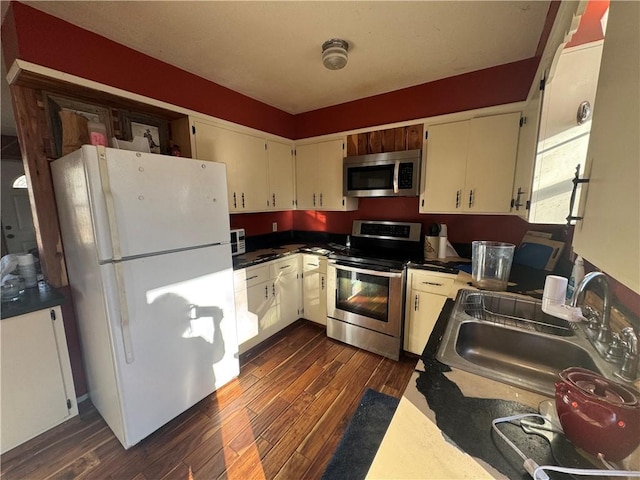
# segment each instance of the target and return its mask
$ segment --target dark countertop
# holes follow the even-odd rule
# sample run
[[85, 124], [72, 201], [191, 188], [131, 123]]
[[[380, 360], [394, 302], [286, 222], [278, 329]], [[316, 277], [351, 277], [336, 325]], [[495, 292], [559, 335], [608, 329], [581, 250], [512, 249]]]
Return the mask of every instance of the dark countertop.
[[49, 285], [44, 281], [40, 281], [37, 287], [30, 288], [26, 288], [24, 292], [18, 300], [10, 302], [2, 302], [0, 308], [0, 318], [5, 319], [29, 313], [36, 311], [61, 305], [65, 302], [65, 297], [54, 288]]
[[[491, 466], [495, 478], [503, 478], [526, 480], [531, 478], [522, 467], [522, 461], [489, 427], [494, 418], [526, 413], [535, 413], [554, 403], [551, 398], [520, 390], [516, 387], [499, 384], [481, 377], [451, 368], [437, 360], [436, 356], [443, 334], [452, 312], [455, 302], [449, 298], [445, 303], [418, 363], [416, 373], [405, 393], [432, 420], [448, 439], [469, 455]], [[559, 465], [577, 468], [596, 468], [596, 463], [592, 463], [561, 435], [551, 441], [538, 434], [527, 434], [517, 426], [502, 424], [500, 430], [504, 431], [513, 443], [541, 465]], [[459, 412], [475, 412], [472, 422]], [[552, 479], [567, 478], [554, 473], [549, 475]]]
[[298, 253], [310, 253], [320, 255], [328, 255], [336, 250], [324, 245], [292, 244], [285, 244], [277, 247], [263, 248], [250, 251], [233, 257], [233, 269], [238, 270], [285, 257], [288, 255]]
[[[290, 243], [284, 240], [282, 244], [270, 244], [264, 249], [259, 244], [255, 245], [244, 254], [233, 257], [233, 266], [234, 270], [242, 269], [281, 258], [294, 253], [311, 253], [319, 255], [327, 255], [346, 249], [344, 245], [332, 241], [322, 242]], [[510, 283], [507, 289], [508, 292], [523, 294], [537, 298], [541, 298], [546, 276], [552, 273], [521, 265], [515, 264], [511, 268]], [[445, 259], [417, 261], [413, 260], [407, 263], [407, 267], [457, 275], [460, 271], [471, 273], [471, 259], [462, 257], [449, 257]]]

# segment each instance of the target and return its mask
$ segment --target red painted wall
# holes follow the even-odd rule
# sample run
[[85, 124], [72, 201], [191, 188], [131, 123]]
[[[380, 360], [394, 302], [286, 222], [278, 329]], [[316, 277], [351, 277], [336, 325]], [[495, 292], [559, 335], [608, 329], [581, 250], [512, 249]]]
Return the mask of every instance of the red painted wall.
[[534, 77], [539, 61], [538, 57], [528, 59], [440, 80], [396, 91], [296, 115], [295, 130], [296, 138], [305, 138], [317, 135], [332, 133], [421, 118], [509, 103], [525, 100]]
[[[1, 30], [7, 66], [17, 58], [163, 101], [264, 131], [295, 139], [472, 109], [525, 100], [539, 61], [537, 57], [408, 88], [294, 116], [194, 75], [23, 4], [12, 1], [5, 24], [12, 27]], [[556, 15], [546, 21], [551, 23]]]
[[[230, 121], [289, 138], [294, 136], [294, 119], [292, 115], [141, 53], [86, 30], [18, 2], [12, 2], [4, 24], [15, 24], [15, 29], [2, 29], [2, 40], [6, 62], [9, 67], [16, 57], [33, 63], [180, 106]], [[15, 44], [19, 48], [5, 48], [5, 41], [10, 47]]]
[[519, 244], [527, 230], [534, 230], [550, 232], [556, 232], [560, 239], [564, 227], [556, 225], [531, 225], [518, 217], [507, 215], [465, 215], [443, 214], [418, 214], [418, 198], [359, 198], [359, 210], [351, 212], [331, 212], [297, 211], [293, 212], [294, 229], [306, 231], [323, 231], [346, 234], [351, 232], [352, 222], [357, 219], [368, 220], [388, 220], [417, 222], [423, 224], [423, 232], [426, 232], [428, 226], [433, 223], [443, 223], [447, 224], [448, 238], [455, 243], [469, 243], [474, 240], [485, 240], [502, 241]]
[[231, 228], [244, 228], [247, 236], [254, 236], [272, 233], [272, 223], [276, 221], [278, 231], [285, 231], [294, 230], [293, 215], [293, 211], [281, 211], [283, 212], [240, 214], [234, 214], [230, 216]]
[[567, 47], [571, 47], [604, 39], [601, 21], [609, 6], [609, 0], [600, 1], [598, 0], [592, 0], [587, 4], [587, 8], [582, 16], [578, 30], [573, 36]]

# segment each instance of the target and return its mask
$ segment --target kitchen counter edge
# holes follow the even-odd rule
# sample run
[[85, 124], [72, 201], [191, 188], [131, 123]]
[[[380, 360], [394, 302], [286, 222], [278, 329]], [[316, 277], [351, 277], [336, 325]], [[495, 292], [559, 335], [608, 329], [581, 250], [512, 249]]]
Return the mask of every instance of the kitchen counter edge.
[[37, 287], [27, 288], [17, 301], [9, 302], [2, 302], [0, 309], [0, 318], [4, 320], [13, 317], [38, 311], [43, 309], [50, 308], [62, 305], [65, 301], [65, 297], [53, 287], [41, 280]]

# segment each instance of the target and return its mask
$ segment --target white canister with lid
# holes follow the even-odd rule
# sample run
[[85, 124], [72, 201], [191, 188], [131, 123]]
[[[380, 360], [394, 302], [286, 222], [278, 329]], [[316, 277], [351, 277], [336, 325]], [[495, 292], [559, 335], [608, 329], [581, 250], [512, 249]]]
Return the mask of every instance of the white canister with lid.
[[25, 286], [28, 288], [37, 286], [37, 277], [35, 263], [35, 257], [31, 254], [27, 254], [18, 256], [18, 269], [19, 275], [23, 278], [25, 282]]

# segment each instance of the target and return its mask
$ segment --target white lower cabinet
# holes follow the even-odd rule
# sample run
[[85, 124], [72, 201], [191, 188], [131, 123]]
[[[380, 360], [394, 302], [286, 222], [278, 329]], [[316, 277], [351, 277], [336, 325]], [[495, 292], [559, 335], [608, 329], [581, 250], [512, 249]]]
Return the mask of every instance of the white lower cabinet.
[[303, 289], [303, 315], [305, 319], [324, 325], [326, 325], [327, 308], [327, 290], [326, 267], [326, 257], [309, 254], [302, 255]]
[[301, 277], [299, 263], [301, 258], [297, 253], [282, 259], [243, 269], [234, 272], [234, 283], [237, 327], [239, 347], [239, 352], [243, 353], [252, 348], [295, 321], [300, 318], [302, 310], [301, 299]]
[[65, 421], [77, 415], [78, 411], [62, 315], [60, 307], [53, 307], [1, 320], [1, 341], [0, 360], [1, 396], [0, 415], [2, 422], [0, 431], [1, 453], [5, 452]]
[[422, 354], [427, 342], [446, 300], [452, 293], [456, 275], [415, 269], [408, 269], [407, 293], [405, 311], [404, 350], [418, 355]]
[[272, 282], [272, 291], [275, 296], [276, 304], [279, 308], [278, 315], [278, 323], [283, 327], [292, 323], [302, 316], [302, 292], [300, 262], [300, 254], [294, 254], [280, 260], [270, 262], [270, 278]]

